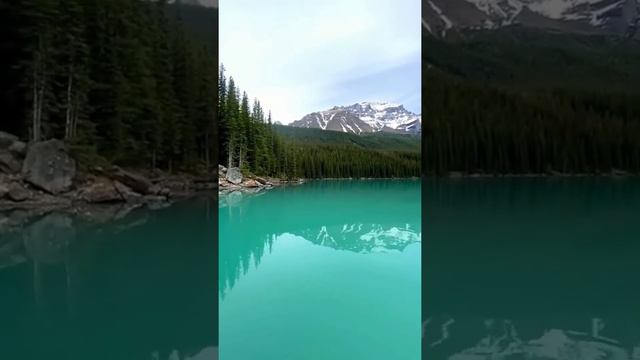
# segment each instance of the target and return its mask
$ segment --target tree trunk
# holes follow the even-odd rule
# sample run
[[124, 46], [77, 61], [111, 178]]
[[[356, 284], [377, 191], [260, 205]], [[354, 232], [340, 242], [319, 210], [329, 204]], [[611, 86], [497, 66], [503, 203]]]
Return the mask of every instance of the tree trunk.
[[232, 140], [229, 140], [228, 153], [228, 159], [227, 168], [231, 168], [233, 164], [233, 151]]
[[72, 122], [73, 122], [72, 116], [73, 116], [72, 94], [73, 86], [73, 63], [70, 66], [70, 71], [68, 75], [67, 89], [66, 110], [65, 136], [66, 141], [73, 137], [73, 132], [72, 130], [73, 126]]
[[38, 81], [37, 68], [34, 67], [33, 80], [33, 102], [32, 107], [33, 105], [32, 114], [32, 141], [38, 141], [39, 139], [38, 113], [39, 99], [38, 100], [39, 90]]
[[208, 131], [205, 135], [205, 160], [207, 172], [209, 172], [210, 168], [210, 158], [209, 139], [209, 134]]

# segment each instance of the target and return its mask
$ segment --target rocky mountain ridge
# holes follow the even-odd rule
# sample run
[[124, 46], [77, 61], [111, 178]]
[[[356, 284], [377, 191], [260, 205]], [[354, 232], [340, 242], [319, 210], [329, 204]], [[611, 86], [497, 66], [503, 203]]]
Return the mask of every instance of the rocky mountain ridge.
[[421, 131], [421, 116], [413, 113], [405, 109], [403, 105], [386, 102], [361, 102], [347, 106], [335, 106], [330, 109], [309, 114], [305, 116], [301, 119], [293, 122], [289, 126], [308, 128], [313, 128], [357, 134], [381, 132], [419, 134]]
[[424, 0], [423, 5], [422, 23], [424, 31], [436, 37], [454, 37], [462, 31], [472, 29], [493, 29], [509, 26], [520, 26], [572, 33], [617, 35], [629, 38], [640, 38], [637, 29], [640, 24], [640, 3], [636, 0]]

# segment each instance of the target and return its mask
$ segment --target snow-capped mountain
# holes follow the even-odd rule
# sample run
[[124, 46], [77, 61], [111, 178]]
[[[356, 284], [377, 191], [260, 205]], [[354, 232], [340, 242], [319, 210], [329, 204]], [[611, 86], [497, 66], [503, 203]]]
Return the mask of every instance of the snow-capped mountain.
[[405, 109], [403, 105], [386, 102], [362, 102], [347, 106], [336, 106], [328, 110], [312, 113], [305, 116], [301, 119], [293, 122], [289, 126], [309, 128], [315, 128], [357, 134], [376, 132], [412, 133], [416, 134], [421, 132], [421, 116], [413, 113]]
[[597, 34], [613, 34], [639, 38], [637, 29], [640, 24], [640, 0], [423, 0], [423, 29], [434, 36], [443, 37], [451, 36], [461, 29], [492, 29], [512, 25], [520, 25], [528, 27], [547, 29], [572, 33]]

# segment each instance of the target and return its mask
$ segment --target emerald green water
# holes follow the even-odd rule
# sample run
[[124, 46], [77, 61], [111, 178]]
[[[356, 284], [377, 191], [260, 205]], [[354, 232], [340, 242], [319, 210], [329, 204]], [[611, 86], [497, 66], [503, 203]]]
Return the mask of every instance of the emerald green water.
[[[217, 341], [217, 257], [215, 240], [217, 208], [214, 200], [201, 199], [177, 204], [165, 209], [152, 211], [142, 208], [126, 213], [116, 206], [92, 208], [87, 216], [80, 217], [63, 213], [53, 213], [29, 217], [19, 210], [0, 212], [0, 279], [0, 359], [103, 360], [125, 359], [148, 360], [213, 360]], [[24, 231], [6, 232], [7, 223], [25, 220]]]
[[421, 271], [420, 182], [416, 181], [324, 181], [274, 189], [258, 195], [231, 194], [220, 199], [219, 327], [220, 339], [220, 359], [225, 360], [270, 360], [295, 359], [316, 360], [387, 359], [415, 360], [420, 359], [420, 302]]
[[425, 185], [423, 263], [423, 315], [424, 325], [423, 358], [428, 359], [470, 360], [476, 359], [640, 359], [640, 289], [638, 278], [640, 270], [640, 182], [636, 179], [596, 178], [551, 179], [452, 179], [428, 180]]

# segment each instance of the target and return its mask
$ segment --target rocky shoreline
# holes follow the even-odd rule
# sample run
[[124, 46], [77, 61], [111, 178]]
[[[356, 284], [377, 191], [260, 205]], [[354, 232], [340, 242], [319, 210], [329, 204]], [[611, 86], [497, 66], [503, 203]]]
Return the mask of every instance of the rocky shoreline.
[[287, 184], [300, 184], [305, 181], [302, 179], [287, 180], [279, 178], [267, 177], [262, 177], [254, 175], [243, 175], [241, 170], [236, 167], [227, 168], [219, 164], [218, 171], [218, 195], [224, 195], [238, 191], [248, 193], [254, 193], [271, 189], [275, 187]]
[[550, 171], [543, 173], [513, 173], [501, 174], [479, 173], [451, 172], [448, 173], [443, 176], [433, 176], [436, 177], [461, 178], [574, 178], [581, 177], [579, 178], [602, 177], [634, 177], [640, 174], [629, 173], [627, 171], [615, 169], [609, 172], [593, 173], [566, 173], [555, 171]]
[[15, 209], [55, 209], [78, 208], [94, 204], [123, 204], [156, 208], [163, 207], [175, 200], [189, 197], [201, 191], [212, 191], [218, 186], [214, 176], [196, 176], [189, 174], [168, 174], [158, 171], [144, 173], [140, 171], [127, 170], [114, 166], [108, 168], [94, 167], [84, 171], [79, 171], [75, 160], [66, 150], [64, 142], [55, 139], [27, 144], [21, 141], [14, 135], [0, 132], [0, 212]]

